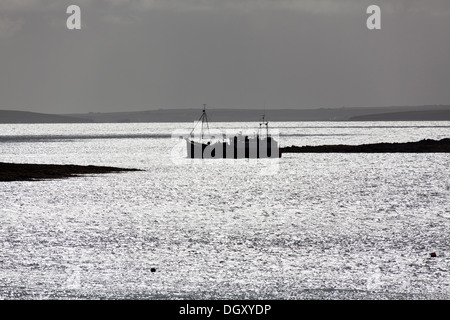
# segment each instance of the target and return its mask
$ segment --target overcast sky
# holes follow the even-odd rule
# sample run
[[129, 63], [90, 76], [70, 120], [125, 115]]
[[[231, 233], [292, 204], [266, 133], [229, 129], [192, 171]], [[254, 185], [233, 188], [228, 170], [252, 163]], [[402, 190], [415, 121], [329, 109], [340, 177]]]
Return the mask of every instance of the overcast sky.
[[[285, 108], [351, 107], [438, 104], [450, 104], [450, 0], [444, 0], [222, 0], [0, 0], [0, 109], [7, 109], [54, 113], [133, 111], [163, 108], [199, 108], [205, 102], [212, 108]], [[381, 7], [381, 30], [368, 30], [366, 8], [373, 3]], [[71, 3], [81, 7], [81, 30], [68, 30], [66, 9]]]

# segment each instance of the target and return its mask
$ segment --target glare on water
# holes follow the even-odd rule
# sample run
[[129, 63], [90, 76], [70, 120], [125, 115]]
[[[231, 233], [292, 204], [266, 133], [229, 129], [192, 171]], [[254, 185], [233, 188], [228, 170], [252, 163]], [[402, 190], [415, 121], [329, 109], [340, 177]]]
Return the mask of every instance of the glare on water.
[[[105, 165], [145, 169], [139, 172], [85, 176], [71, 179], [27, 182], [0, 182], [0, 298], [11, 299], [72, 298], [222, 299], [377, 299], [450, 299], [449, 254], [450, 183], [448, 154], [285, 154], [274, 167], [266, 160], [201, 160], [177, 161], [173, 149], [179, 141], [171, 136], [175, 129], [185, 128], [188, 132], [192, 124], [140, 124], [0, 125], [1, 162]], [[271, 124], [280, 131], [280, 146], [414, 141], [449, 137], [450, 122], [281, 122]], [[217, 128], [252, 128], [253, 123], [220, 123], [211, 125]], [[275, 168], [270, 174], [262, 174], [266, 168]]]

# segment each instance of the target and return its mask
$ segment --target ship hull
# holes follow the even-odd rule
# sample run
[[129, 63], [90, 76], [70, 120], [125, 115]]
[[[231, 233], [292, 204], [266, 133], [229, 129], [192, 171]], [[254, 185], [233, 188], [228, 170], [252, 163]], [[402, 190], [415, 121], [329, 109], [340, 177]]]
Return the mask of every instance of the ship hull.
[[188, 158], [197, 159], [236, 159], [249, 158], [247, 159], [256, 158], [281, 158], [282, 154], [276, 142], [261, 140], [251, 143], [248, 141], [241, 142], [237, 141], [230, 143], [223, 142], [209, 143], [202, 143], [186, 139], [187, 155]]

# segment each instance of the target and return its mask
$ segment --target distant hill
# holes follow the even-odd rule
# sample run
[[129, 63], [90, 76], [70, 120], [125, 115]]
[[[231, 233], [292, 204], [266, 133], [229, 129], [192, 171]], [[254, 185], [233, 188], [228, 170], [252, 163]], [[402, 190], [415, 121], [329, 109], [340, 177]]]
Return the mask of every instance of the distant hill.
[[368, 115], [356, 116], [349, 119], [352, 121], [450, 121], [450, 109], [446, 110], [442, 110], [420, 111], [398, 112], [377, 114], [372, 114]]
[[[266, 110], [258, 109], [207, 109], [209, 122], [258, 122], [263, 114], [265, 113], [267, 121], [396, 121], [409, 120], [414, 121], [429, 120], [450, 120], [450, 106], [398, 106], [392, 107], [342, 108], [296, 109], [270, 109]], [[56, 115], [31, 112], [0, 110], [0, 123], [111, 123], [144, 122], [194, 122], [201, 116], [201, 108], [194, 109], [164, 109], [144, 111], [103, 113], [87, 113]]]
[[83, 119], [70, 116], [60, 115], [46, 114], [30, 112], [22, 111], [0, 110], [0, 123], [62, 123], [79, 123], [92, 122], [92, 120], [87, 119]]
[[[421, 111], [424, 117], [423, 119], [417, 118], [415, 120], [445, 120], [440, 119], [435, 116], [426, 116], [428, 113], [433, 115], [436, 110], [443, 111], [450, 111], [450, 106], [402, 106], [398, 107], [379, 107], [357, 108], [330, 108], [308, 109], [270, 109], [266, 110], [260, 109], [207, 109], [208, 118], [210, 122], [246, 122], [259, 121], [262, 114], [266, 113], [266, 119], [270, 121], [347, 121], [355, 117], [378, 114], [387, 114], [393, 112], [410, 112]], [[76, 114], [70, 114], [70, 116], [86, 119], [95, 122], [192, 122], [198, 119], [201, 114], [201, 108], [196, 109], [166, 109], [132, 112], [98, 113]]]

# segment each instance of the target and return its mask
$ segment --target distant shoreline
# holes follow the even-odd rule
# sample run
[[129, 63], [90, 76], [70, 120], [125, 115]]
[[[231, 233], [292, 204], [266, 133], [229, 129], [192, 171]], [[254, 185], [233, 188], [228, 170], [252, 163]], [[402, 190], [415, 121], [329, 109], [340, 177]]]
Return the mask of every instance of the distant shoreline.
[[0, 182], [21, 181], [30, 181], [54, 179], [61, 179], [73, 177], [77, 177], [81, 175], [92, 174], [97, 174], [114, 173], [132, 171], [142, 171], [138, 169], [124, 168], [97, 166], [62, 165], [44, 164], [26, 164], [6, 163], [0, 162]]
[[283, 154], [288, 153], [450, 153], [450, 138], [446, 138], [441, 140], [434, 140], [428, 139], [415, 142], [397, 143], [381, 143], [357, 145], [332, 145], [310, 146], [296, 146], [279, 148]]
[[[258, 122], [264, 113], [268, 122], [281, 121], [364, 121], [450, 121], [450, 105], [448, 106], [383, 107], [349, 108], [290, 109], [216, 109], [212, 108], [208, 110], [208, 122]], [[154, 110], [127, 112], [116, 112], [65, 114], [48, 114], [24, 111], [0, 110], [0, 123], [5, 124], [50, 123], [179, 123], [184, 122], [191, 123], [197, 120], [199, 115], [199, 109], [161, 109]]]

